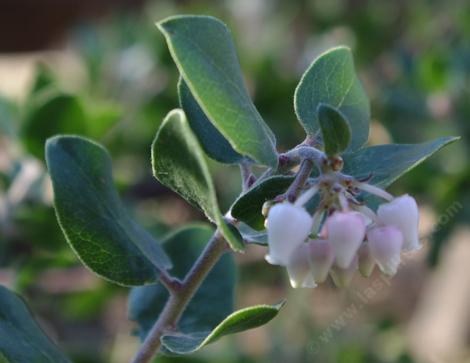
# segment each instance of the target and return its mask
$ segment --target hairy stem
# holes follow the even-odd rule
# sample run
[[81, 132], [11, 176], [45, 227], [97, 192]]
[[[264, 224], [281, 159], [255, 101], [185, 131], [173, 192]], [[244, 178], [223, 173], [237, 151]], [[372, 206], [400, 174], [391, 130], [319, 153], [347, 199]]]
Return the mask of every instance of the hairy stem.
[[169, 290], [170, 296], [166, 304], [159, 317], [150, 331], [133, 360], [132, 363], [147, 363], [151, 361], [160, 348], [161, 344], [160, 339], [165, 332], [175, 329], [177, 323], [185, 309], [207, 275], [227, 249], [227, 244], [221, 235], [217, 231], [210, 240], [201, 254], [182, 282], [178, 282], [178, 286], [166, 283], [162, 281]]
[[325, 154], [319, 150], [314, 147], [303, 144], [301, 144], [285, 153], [279, 155], [279, 161], [278, 172], [282, 174], [287, 172], [294, 167], [302, 162], [303, 160], [308, 159], [312, 161], [316, 165], [319, 170], [321, 170], [323, 161], [325, 158]]
[[161, 283], [165, 286], [168, 291], [176, 291], [180, 289], [181, 289], [182, 283], [180, 280], [169, 275], [167, 271], [163, 270], [159, 271], [160, 275], [159, 279]]
[[304, 159], [301, 164], [298, 172], [294, 180], [288, 189], [285, 194], [286, 198], [289, 202], [294, 202], [300, 192], [302, 187], [304, 186], [310, 175], [315, 164], [311, 159]]
[[321, 146], [321, 141], [320, 143], [317, 136], [309, 135], [309, 137], [308, 135], [304, 141], [303, 141], [301, 145], [311, 146], [312, 147], [316, 147], [314, 148]]

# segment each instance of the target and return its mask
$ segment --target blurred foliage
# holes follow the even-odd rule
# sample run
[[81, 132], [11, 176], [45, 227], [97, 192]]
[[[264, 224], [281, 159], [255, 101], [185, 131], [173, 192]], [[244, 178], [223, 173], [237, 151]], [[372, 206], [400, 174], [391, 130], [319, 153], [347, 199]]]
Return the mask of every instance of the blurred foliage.
[[[42, 146], [46, 138], [57, 133], [76, 133], [93, 138], [105, 145], [112, 153], [117, 186], [139, 220], [160, 236], [191, 219], [202, 219], [200, 212], [188, 206], [151, 177], [150, 144], [160, 123], [167, 112], [178, 105], [176, 85], [179, 78], [163, 39], [154, 26], [155, 21], [176, 13], [210, 14], [220, 17], [231, 27], [248, 87], [261, 114], [277, 135], [280, 149], [285, 150], [299, 143], [305, 136], [293, 113], [293, 93], [302, 73], [314, 57], [329, 47], [344, 44], [352, 48], [360, 77], [371, 100], [373, 124], [370, 142], [376, 144], [395, 142], [421, 142], [438, 136], [461, 135], [464, 139], [437, 155], [392, 186], [392, 192], [415, 194], [419, 200], [436, 208], [436, 216], [445, 215], [456, 200], [462, 207], [436, 229], [429, 256], [430, 265], [438, 265], [440, 252], [457, 224], [468, 223], [470, 206], [470, 168], [467, 161], [470, 145], [470, 2], [464, 0], [432, 1], [428, 0], [383, 2], [369, 0], [295, 1], [265, 0], [185, 1], [151, 1], [136, 12], [110, 14], [98, 22], [81, 23], [72, 30], [66, 45], [77, 55], [83, 71], [81, 83], [74, 83], [47, 64], [39, 64], [28, 94], [20, 101], [0, 97], [0, 201], [0, 269], [13, 272], [12, 282], [33, 304], [33, 308], [49, 322], [74, 362], [102, 362], [119, 361], [112, 357], [117, 331], [123, 327], [115, 322], [110, 328], [110, 301], [122, 301], [128, 290], [93, 280], [89, 285], [72, 276], [62, 291], [49, 291], [45, 281], [50, 273], [56, 278], [77, 266], [78, 262], [62, 237], [51, 204], [50, 188], [45, 173]], [[191, 358], [164, 358], [160, 362], [276, 362], [295, 361], [348, 362], [413, 362], [398, 334], [400, 315], [387, 316], [389, 323], [381, 324], [384, 314], [375, 312], [367, 318], [370, 325], [358, 331], [351, 323], [334, 334], [334, 343], [321, 344], [321, 353], [312, 356], [309, 348], [323, 331], [317, 315], [309, 319], [301, 318], [315, 301], [299, 302], [301, 297], [290, 296], [292, 306], [299, 309], [284, 319], [271, 323], [267, 354], [248, 353], [235, 338], [226, 339]], [[280, 272], [259, 261], [246, 263], [239, 292], [247, 294], [257, 285], [271, 288], [273, 301], [280, 297]], [[238, 169], [213, 162], [211, 166], [222, 206], [227, 206], [239, 190]], [[292, 335], [298, 342], [283, 342]]]

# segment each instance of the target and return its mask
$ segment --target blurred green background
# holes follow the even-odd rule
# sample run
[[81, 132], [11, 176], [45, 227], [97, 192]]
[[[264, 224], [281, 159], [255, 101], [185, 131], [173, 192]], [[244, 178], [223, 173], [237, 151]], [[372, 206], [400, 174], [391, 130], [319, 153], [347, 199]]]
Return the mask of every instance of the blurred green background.
[[[426, 247], [406, 259], [397, 276], [389, 282], [376, 274], [368, 280], [357, 277], [349, 290], [336, 290], [330, 283], [313, 290], [290, 290], [283, 271], [263, 262], [264, 248], [251, 247], [245, 255], [238, 256], [240, 271], [237, 306], [276, 302], [287, 296], [289, 302], [278, 318], [263, 328], [226, 338], [189, 358], [163, 358], [160, 362], [378, 362], [470, 362], [470, 169], [467, 159], [470, 146], [470, 1], [460, 0], [438, 1], [368, 1], [364, 0], [296, 1], [265, 0], [183, 1], [84, 0], [64, 2], [53, 0], [8, 0], [2, 2], [0, 16], [0, 283], [15, 289], [25, 297], [48, 333], [77, 363], [127, 362], [138, 347], [137, 339], [130, 334], [134, 326], [126, 319], [126, 290], [100, 280], [80, 265], [63, 238], [54, 215], [50, 185], [44, 168], [43, 141], [55, 133], [74, 133], [88, 136], [105, 145], [112, 152], [116, 184], [134, 215], [157, 236], [193, 220], [203, 220], [203, 215], [153, 179], [150, 168], [150, 144], [164, 115], [177, 105], [176, 84], [178, 76], [165, 44], [153, 23], [171, 14], [212, 14], [226, 22], [232, 31], [248, 87], [261, 114], [276, 133], [280, 150], [287, 150], [305, 138], [293, 112], [293, 91], [303, 72], [316, 56], [330, 47], [345, 44], [353, 49], [357, 70], [372, 101], [371, 144], [421, 142], [437, 136], [462, 135], [462, 140], [441, 152], [393, 185], [391, 192], [415, 194], [421, 206], [421, 231]], [[240, 190], [238, 168], [211, 163], [222, 204], [227, 207]]]

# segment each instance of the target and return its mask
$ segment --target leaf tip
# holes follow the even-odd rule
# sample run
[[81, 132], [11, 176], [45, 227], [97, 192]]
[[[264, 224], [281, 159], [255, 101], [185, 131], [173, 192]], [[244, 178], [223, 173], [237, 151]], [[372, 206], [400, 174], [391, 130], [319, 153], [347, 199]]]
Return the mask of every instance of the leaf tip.
[[272, 307], [276, 309], [278, 311], [280, 311], [287, 303], [287, 299], [283, 299], [277, 303], [272, 305]]
[[448, 143], [450, 143], [448, 144], [453, 143], [457, 141], [459, 141], [463, 138], [460, 136], [449, 136], [448, 139]]
[[211, 22], [228, 30], [226, 24], [219, 19], [213, 16], [207, 15], [198, 15], [189, 14], [185, 15], [175, 15], [167, 17], [155, 23], [156, 27], [164, 34], [172, 34], [172, 27], [176, 24], [180, 22], [194, 21]]
[[56, 135], [46, 139], [45, 146], [45, 158], [47, 166], [50, 167], [50, 160], [52, 155], [60, 146], [61, 141], [68, 136], [64, 135]]
[[183, 110], [179, 108], [174, 108], [176, 109], [172, 109], [167, 115], [165, 119], [170, 119], [174, 117], [178, 117], [181, 120], [185, 119], [185, 114]]
[[46, 139], [45, 146], [47, 151], [47, 148], [55, 146], [63, 136], [64, 135], [57, 135], [50, 137]]
[[325, 55], [336, 53], [344, 53], [344, 54], [352, 57], [352, 52], [351, 48], [345, 45], [341, 45], [334, 47], [327, 50], [320, 54], [318, 57], [319, 58]]
[[169, 24], [171, 25], [171, 23], [175, 20], [181, 16], [175, 15], [177, 16], [170, 16], [156, 22], [155, 21], [155, 26], [165, 35], [168, 31], [170, 27]]

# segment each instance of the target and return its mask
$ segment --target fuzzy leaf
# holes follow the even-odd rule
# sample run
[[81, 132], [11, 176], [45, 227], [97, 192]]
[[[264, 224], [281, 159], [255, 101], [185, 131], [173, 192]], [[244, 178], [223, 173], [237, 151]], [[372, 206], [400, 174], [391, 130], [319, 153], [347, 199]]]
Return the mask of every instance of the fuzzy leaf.
[[46, 146], [46, 161], [52, 180], [57, 218], [68, 242], [84, 264], [100, 276], [113, 282], [124, 285], [140, 285], [156, 281], [158, 277], [157, 269], [167, 269], [172, 265], [157, 241], [153, 239], [150, 234], [132, 220], [123, 206], [113, 185], [110, 156], [104, 148], [90, 140], [75, 136], [57, 136], [48, 140]]
[[152, 164], [154, 176], [164, 185], [175, 191], [192, 204], [202, 209], [210, 220], [214, 222], [220, 229], [222, 233], [234, 250], [243, 250], [243, 244], [242, 239], [230, 229], [225, 222], [219, 208], [212, 179], [201, 147], [190, 127], [182, 110], [173, 110], [167, 116], [160, 127], [152, 146]]
[[294, 179], [292, 176], [275, 176], [263, 181], [238, 198], [231, 207], [231, 215], [235, 218], [245, 223], [252, 228], [258, 231], [264, 229], [264, 222], [265, 218], [262, 214], [262, 207], [264, 203], [285, 192]]
[[241, 162], [244, 158], [243, 156], [236, 152], [225, 138], [209, 120], [204, 113], [191, 93], [188, 87], [181, 77], [178, 84], [178, 91], [180, 102], [180, 104], [186, 115], [191, 128], [197, 137], [206, 154], [213, 159], [223, 163], [233, 164]]
[[355, 72], [352, 54], [348, 47], [336, 47], [322, 54], [316, 58], [304, 74], [295, 91], [294, 105], [297, 116], [307, 133], [312, 136], [318, 133], [320, 127], [317, 109], [320, 103], [329, 105], [339, 110], [349, 123], [352, 134], [349, 150], [354, 151], [367, 142], [369, 131], [370, 107], [368, 98]]
[[165, 37], [171, 54], [187, 86], [206, 116], [219, 132], [225, 137], [236, 152], [249, 158], [260, 164], [275, 167], [277, 163], [277, 154], [275, 148], [275, 139], [273, 133], [265, 123], [253, 104], [248, 94], [241, 72], [234, 45], [228, 29], [223, 23], [215, 18], [207, 16], [174, 16], [157, 23], [158, 27]]
[[343, 155], [344, 164], [344, 168], [343, 172], [358, 178], [367, 178], [371, 173], [372, 177], [370, 183], [384, 188], [388, 186], [401, 176], [412, 169], [417, 166], [443, 147], [458, 140], [458, 137], [442, 137], [428, 142], [417, 144], [389, 144], [374, 146], [362, 149], [357, 152]]
[[206, 332], [186, 334], [167, 334], [161, 337], [162, 343], [168, 351], [178, 354], [189, 354], [194, 352], [209, 344], [214, 342], [226, 335], [233, 334], [255, 328], [266, 324], [277, 316], [284, 303], [273, 305], [259, 305], [253, 306], [236, 311], [227, 317], [210, 331]]
[[348, 123], [339, 111], [332, 107], [321, 103], [318, 108], [318, 117], [322, 133], [322, 137], [326, 154], [331, 156], [340, 154], [347, 149], [351, 140], [351, 131]]

